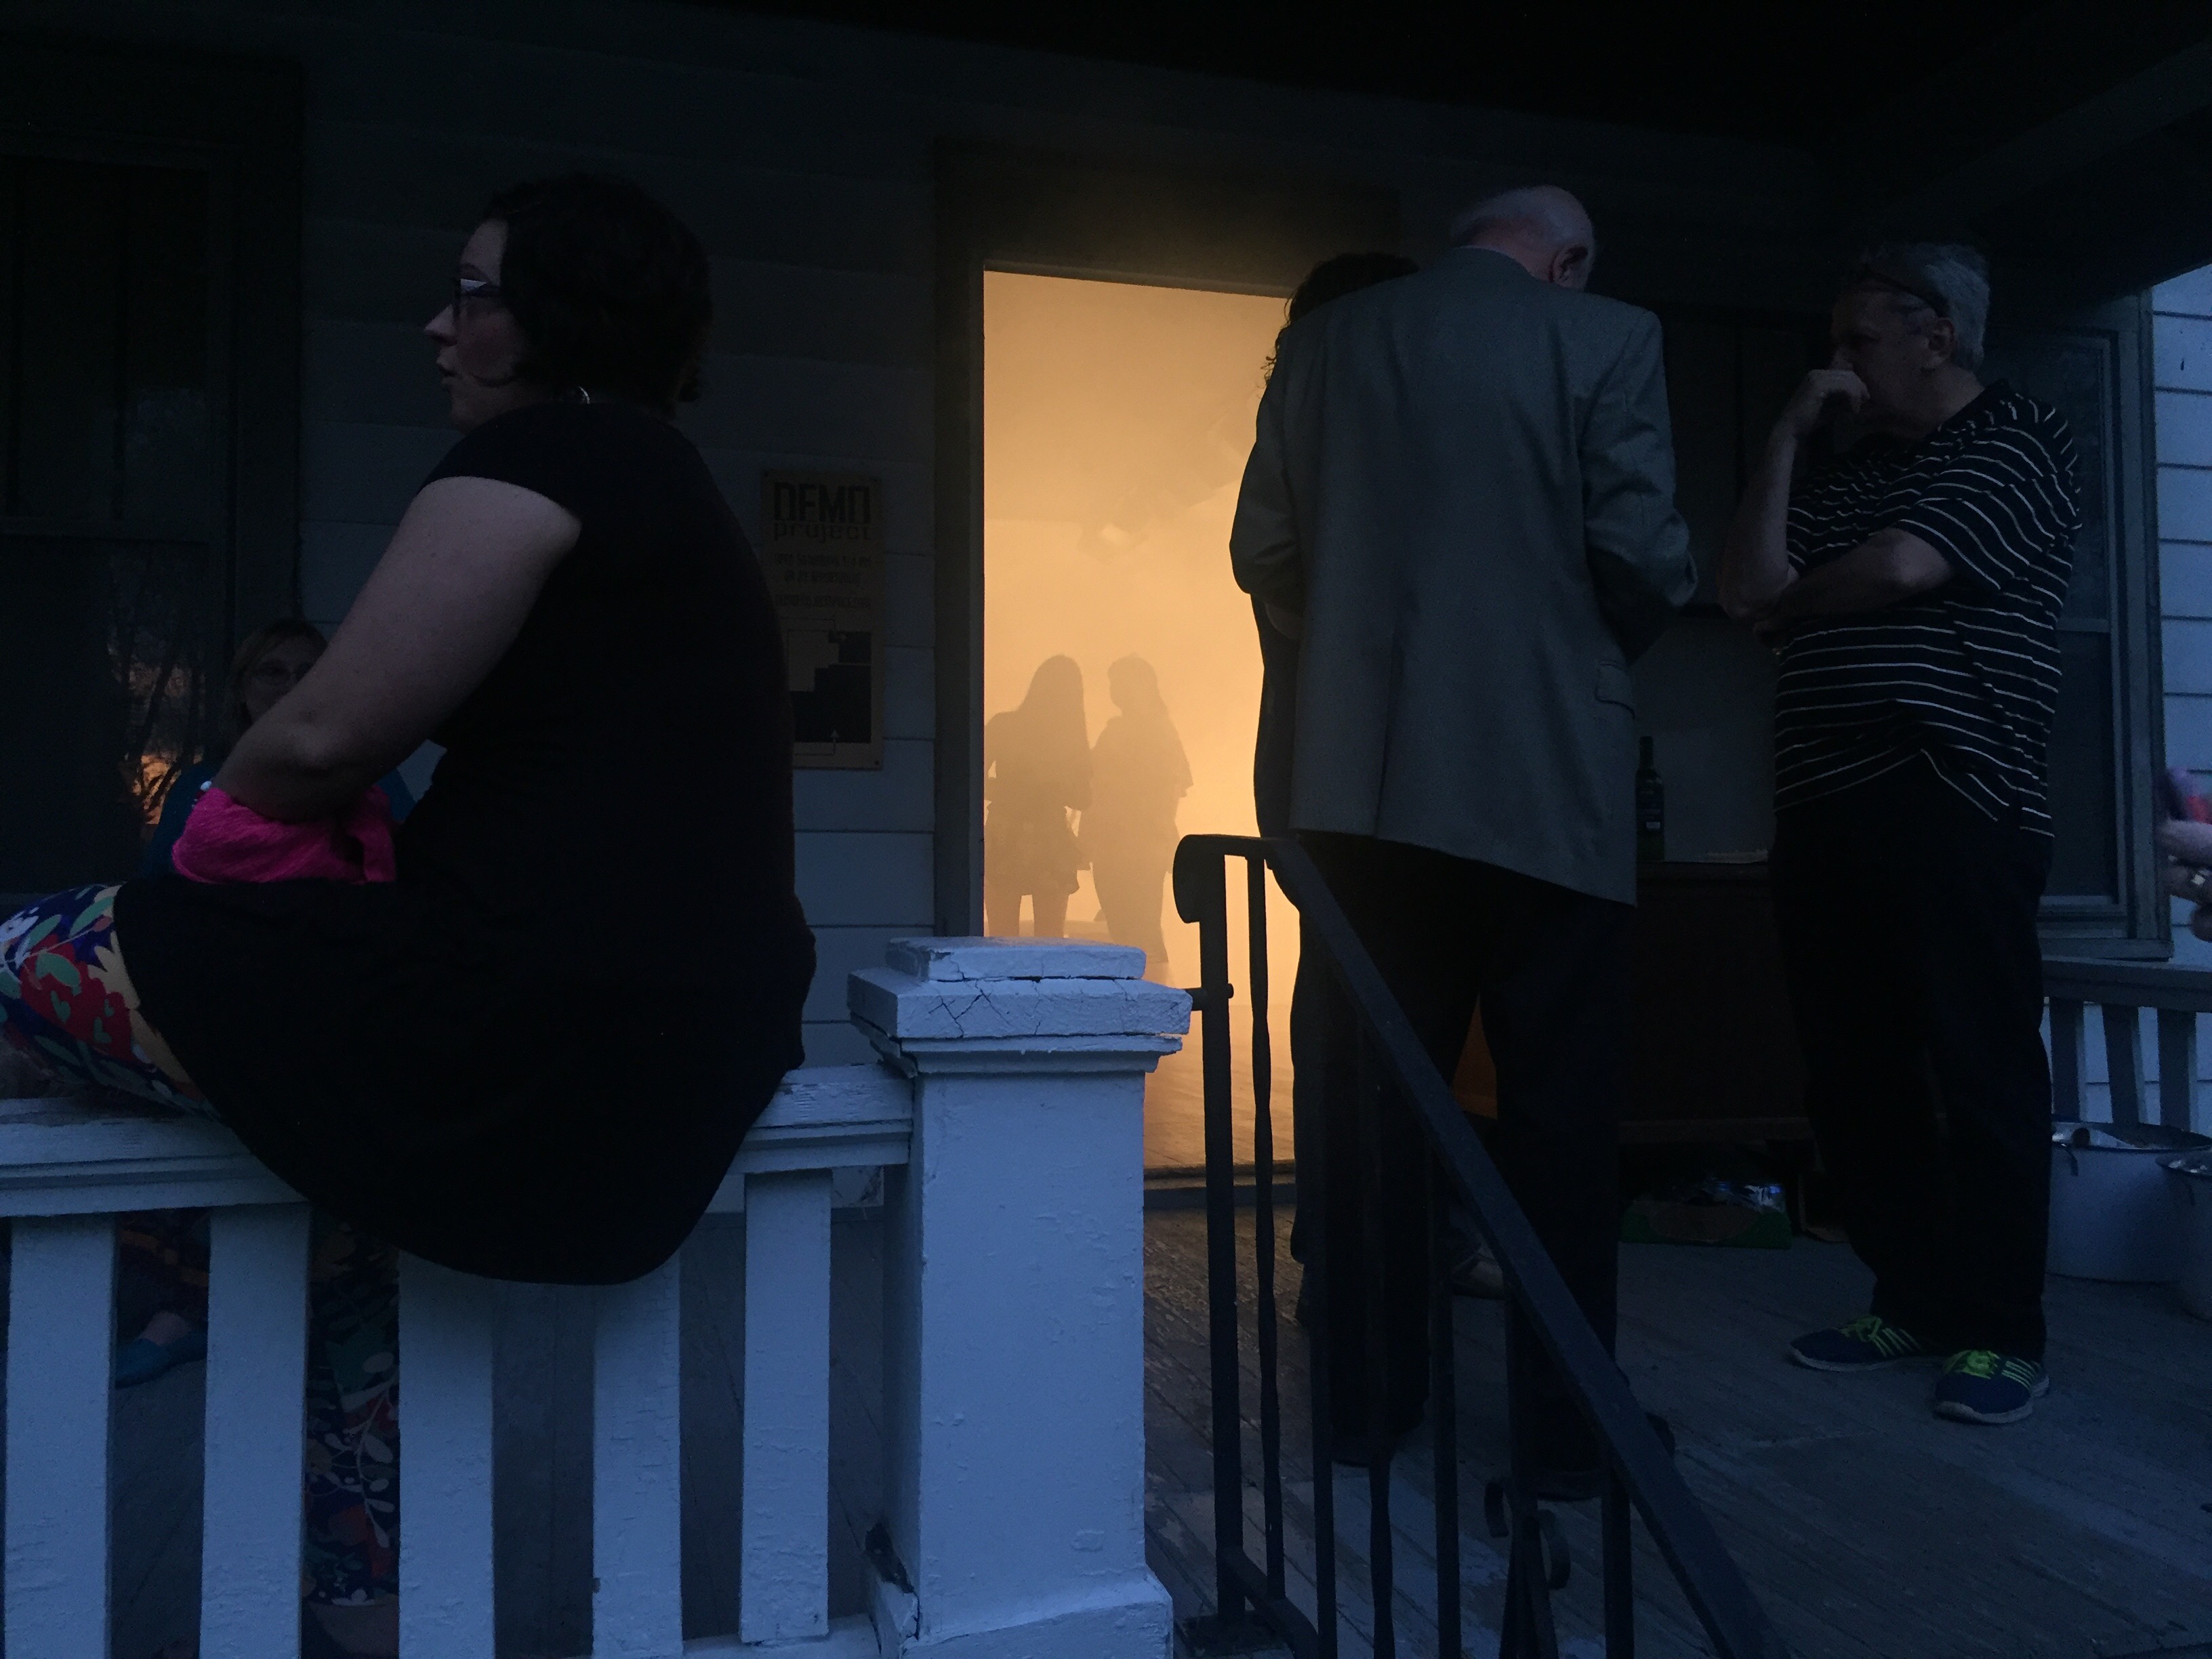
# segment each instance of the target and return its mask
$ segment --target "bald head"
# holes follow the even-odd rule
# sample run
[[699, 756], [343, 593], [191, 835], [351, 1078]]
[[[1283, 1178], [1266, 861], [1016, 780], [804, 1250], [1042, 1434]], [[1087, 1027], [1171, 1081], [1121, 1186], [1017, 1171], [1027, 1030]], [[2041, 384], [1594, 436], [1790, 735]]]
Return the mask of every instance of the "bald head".
[[1595, 256], [1596, 237], [1587, 210], [1571, 193], [1556, 185], [1542, 185], [1514, 189], [1487, 198], [1460, 213], [1450, 228], [1453, 246], [1491, 249], [1516, 260], [1540, 280], [1575, 289], [1585, 286]]

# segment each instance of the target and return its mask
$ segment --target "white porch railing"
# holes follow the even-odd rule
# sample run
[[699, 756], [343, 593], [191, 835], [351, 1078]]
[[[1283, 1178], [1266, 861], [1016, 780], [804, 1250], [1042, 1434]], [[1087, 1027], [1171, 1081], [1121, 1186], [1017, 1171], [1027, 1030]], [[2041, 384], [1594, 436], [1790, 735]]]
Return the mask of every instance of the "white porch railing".
[[[2155, 1121], [2168, 1127], [2205, 1132], [2212, 1123], [2199, 1099], [2202, 1069], [2199, 1021], [2212, 1012], [2212, 971], [2172, 963], [2054, 958], [2045, 960], [2046, 1039], [2051, 1056], [2056, 1116], [2135, 1123]], [[2154, 1066], [2148, 1071], [2144, 1064], [2146, 1024]], [[2096, 1006], [2100, 1018], [2093, 1027], [2085, 1017], [2087, 1007]]]
[[[744, 1212], [742, 1466], [720, 1472], [741, 1514], [738, 1632], [686, 1644], [682, 1638], [679, 1257], [643, 1280], [598, 1292], [593, 1395], [592, 1656], [599, 1659], [752, 1652], [1162, 1659], [1170, 1646], [1168, 1597], [1144, 1565], [1143, 1513], [1141, 1079], [1188, 1024], [1183, 994], [1143, 981], [1139, 952], [1056, 942], [918, 939], [893, 945], [887, 968], [852, 977], [851, 1010], [885, 1063], [796, 1072], [749, 1137], [714, 1206]], [[224, 1131], [194, 1121], [88, 1111], [69, 1102], [0, 1102], [0, 1215], [14, 1218], [7, 1354], [4, 1652], [16, 1659], [108, 1659], [109, 1411], [117, 1212], [181, 1206], [212, 1210], [200, 1647], [209, 1659], [297, 1659], [308, 1212]], [[401, 1650], [404, 1659], [487, 1659], [494, 1653], [493, 1285], [409, 1257], [401, 1267]], [[872, 1608], [833, 1622], [830, 1601], [830, 1357], [833, 1171], [884, 1171], [884, 1508]]]

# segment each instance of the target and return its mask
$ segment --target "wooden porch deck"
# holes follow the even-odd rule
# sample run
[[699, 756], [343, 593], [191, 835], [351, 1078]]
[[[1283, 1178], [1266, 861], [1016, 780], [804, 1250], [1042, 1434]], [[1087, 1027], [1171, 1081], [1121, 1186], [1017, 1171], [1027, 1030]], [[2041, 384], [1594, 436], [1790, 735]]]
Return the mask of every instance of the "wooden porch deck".
[[[1680, 1468], [1796, 1655], [1804, 1659], [2105, 1659], [2146, 1654], [2212, 1656], [2212, 1325], [2187, 1316], [2166, 1290], [2051, 1280], [2053, 1392], [2027, 1425], [1988, 1431], [1938, 1421], [1926, 1410], [1926, 1368], [1839, 1379], [1784, 1364], [1781, 1347], [1798, 1329], [1863, 1309], [1866, 1276], [1845, 1248], [1800, 1238], [1789, 1252], [1625, 1246], [1620, 1357], [1642, 1400], [1675, 1426]], [[1147, 1226], [1148, 1521], [1152, 1564], [1185, 1617], [1212, 1604], [1202, 1212], [1156, 1210]], [[1469, 1655], [1494, 1653], [1504, 1562], [1481, 1525], [1481, 1482], [1502, 1464], [1500, 1304], [1458, 1303], [1464, 1601]], [[1393, 1488], [1401, 1653], [1435, 1652], [1431, 1462], [1425, 1438], [1401, 1462]], [[1292, 1595], [1310, 1610], [1310, 1464], [1302, 1339], [1285, 1376], [1285, 1464]], [[1638, 1522], [1639, 1653], [1653, 1659], [1711, 1652]], [[1577, 1565], [1560, 1601], [1562, 1643], [1571, 1659], [1595, 1659], [1599, 1644], [1595, 1504], [1560, 1510]], [[1363, 1645], [1371, 1614], [1360, 1597], [1367, 1528], [1364, 1471], [1338, 1478], [1339, 1591]], [[1256, 1372], [1247, 1370], [1247, 1472], [1257, 1469]], [[1283, 1255], [1278, 1279], [1285, 1336], [1299, 1269]], [[1260, 1507], [1255, 1490], [1246, 1507], [1256, 1556]]]

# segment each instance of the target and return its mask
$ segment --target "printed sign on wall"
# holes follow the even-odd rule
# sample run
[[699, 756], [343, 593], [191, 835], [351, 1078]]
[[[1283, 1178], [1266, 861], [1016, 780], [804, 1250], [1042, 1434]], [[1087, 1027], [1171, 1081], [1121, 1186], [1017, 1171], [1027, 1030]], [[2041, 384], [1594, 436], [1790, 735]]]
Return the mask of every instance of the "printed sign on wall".
[[861, 475], [811, 471], [764, 471], [763, 477], [763, 565], [781, 621], [794, 720], [794, 765], [808, 768], [879, 769], [883, 763], [884, 648], [883, 489], [880, 480]]

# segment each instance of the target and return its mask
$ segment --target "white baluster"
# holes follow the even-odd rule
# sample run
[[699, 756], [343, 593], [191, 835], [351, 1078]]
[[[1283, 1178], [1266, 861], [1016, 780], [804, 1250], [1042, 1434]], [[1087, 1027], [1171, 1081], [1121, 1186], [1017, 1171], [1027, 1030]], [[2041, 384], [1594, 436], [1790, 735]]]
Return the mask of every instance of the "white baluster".
[[749, 1176], [746, 1188], [740, 1636], [745, 1642], [781, 1642], [828, 1634], [829, 1367], [832, 1176], [828, 1170]]
[[109, 1645], [108, 1425], [112, 1376], [115, 1241], [112, 1215], [20, 1218], [14, 1221], [8, 1346], [5, 1534], [5, 1651], [25, 1659], [107, 1659]]
[[404, 1513], [400, 1535], [401, 1659], [483, 1659], [494, 1651], [494, 1571], [492, 1509], [494, 1286], [490, 1280], [459, 1273], [411, 1256], [403, 1256], [401, 1269], [401, 1463]]
[[600, 1291], [595, 1355], [594, 1413], [593, 1659], [676, 1659], [682, 1650], [680, 1527], [680, 1312], [678, 1257], [640, 1280]]
[[309, 1212], [304, 1204], [217, 1210], [210, 1218], [211, 1255], [205, 1397], [204, 1497], [200, 1642], [202, 1652], [255, 1659], [297, 1659], [301, 1613], [300, 1582]]

